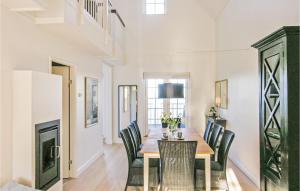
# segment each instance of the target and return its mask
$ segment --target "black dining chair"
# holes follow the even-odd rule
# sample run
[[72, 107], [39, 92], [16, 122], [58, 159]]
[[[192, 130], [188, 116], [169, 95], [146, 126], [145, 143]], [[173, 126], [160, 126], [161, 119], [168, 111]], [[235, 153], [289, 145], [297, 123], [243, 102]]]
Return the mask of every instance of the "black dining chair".
[[[129, 129], [125, 129], [121, 130], [120, 135], [124, 144], [126, 150], [128, 161], [128, 174], [126, 183], [125, 190], [126, 191], [128, 186], [143, 186], [144, 184], [144, 175], [143, 171], [144, 167], [144, 162], [143, 158], [137, 158], [134, 152], [134, 148], [130, 135]], [[157, 189], [157, 188], [159, 184], [159, 161], [157, 160], [149, 160], [149, 187], [152, 189]]]
[[141, 134], [140, 129], [136, 120], [132, 122], [132, 123], [135, 128], [136, 132], [138, 136], [138, 142], [141, 147], [142, 147], [142, 138]]
[[161, 181], [160, 190], [163, 191], [179, 190], [190, 191], [194, 191], [195, 187], [195, 170], [194, 172], [195, 157], [197, 145], [197, 141], [164, 141], [158, 140], [158, 144], [160, 156], [161, 166]]
[[134, 151], [135, 155], [139, 158], [142, 158], [143, 156], [141, 152], [140, 154], [141, 147], [139, 143], [139, 140], [138, 135], [133, 124], [130, 124], [128, 127], [129, 131], [133, 146], [134, 146]]
[[209, 137], [212, 129], [213, 123], [212, 121], [208, 121], [207, 124], [204, 134], [204, 139], [208, 144]]
[[214, 150], [215, 153], [218, 147], [219, 141], [219, 139], [220, 137], [224, 128], [220, 125], [216, 124], [214, 124], [211, 131], [211, 134], [208, 141], [209, 146]]
[[[225, 130], [223, 134], [218, 152], [218, 154], [217, 161], [211, 161], [211, 183], [212, 189], [223, 190], [229, 190], [226, 173], [227, 160], [229, 151], [235, 135], [232, 131], [228, 130]], [[202, 160], [198, 160], [199, 163], [196, 168], [196, 190], [201, 190], [205, 189], [205, 162]]]

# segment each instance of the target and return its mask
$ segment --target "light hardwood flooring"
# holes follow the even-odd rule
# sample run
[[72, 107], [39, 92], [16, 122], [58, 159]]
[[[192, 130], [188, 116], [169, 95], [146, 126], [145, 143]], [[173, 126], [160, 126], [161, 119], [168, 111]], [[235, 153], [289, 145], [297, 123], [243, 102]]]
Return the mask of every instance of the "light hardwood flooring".
[[[104, 155], [92, 164], [86, 171], [81, 174], [79, 178], [75, 179], [69, 179], [64, 181], [64, 191], [123, 191], [126, 182], [128, 161], [127, 160], [126, 152], [122, 144], [114, 144], [112, 145], [104, 145]], [[259, 189], [235, 166], [232, 162], [228, 161], [227, 173], [230, 191], [258, 191]], [[144, 189], [137, 187], [129, 187], [127, 191], [141, 191]]]

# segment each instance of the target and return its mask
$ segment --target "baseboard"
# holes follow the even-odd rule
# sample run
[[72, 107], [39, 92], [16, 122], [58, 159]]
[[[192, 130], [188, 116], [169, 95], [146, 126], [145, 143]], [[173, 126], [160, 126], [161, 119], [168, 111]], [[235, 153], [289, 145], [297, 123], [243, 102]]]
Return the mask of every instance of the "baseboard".
[[76, 170], [75, 176], [76, 178], [80, 176], [80, 174], [81, 174], [90, 167], [90, 165], [94, 163], [99, 157], [103, 155], [103, 152], [99, 151], [94, 155], [87, 161], [81, 166], [77, 169]]
[[233, 163], [249, 178], [259, 189], [260, 187], [260, 178], [256, 176], [249, 172], [247, 168], [239, 161], [235, 160], [230, 157], [229, 157], [232, 163]]

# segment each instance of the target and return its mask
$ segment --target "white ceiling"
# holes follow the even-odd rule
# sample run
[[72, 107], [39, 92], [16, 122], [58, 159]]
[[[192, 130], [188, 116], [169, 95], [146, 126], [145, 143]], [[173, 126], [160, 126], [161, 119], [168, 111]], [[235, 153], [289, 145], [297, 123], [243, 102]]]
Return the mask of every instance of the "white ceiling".
[[201, 4], [205, 10], [207, 10], [208, 13], [214, 18], [216, 18], [222, 11], [230, 0], [198, 0]]

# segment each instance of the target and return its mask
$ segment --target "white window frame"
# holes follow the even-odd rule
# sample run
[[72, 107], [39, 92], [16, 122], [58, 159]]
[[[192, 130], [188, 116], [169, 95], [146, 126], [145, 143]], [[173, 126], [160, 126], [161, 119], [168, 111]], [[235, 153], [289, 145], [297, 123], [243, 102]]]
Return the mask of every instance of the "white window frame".
[[185, 124], [186, 128], [189, 128], [190, 120], [191, 120], [190, 111], [190, 106], [189, 101], [191, 98], [190, 78], [190, 73], [143, 73], [144, 82], [145, 92], [145, 127], [144, 131], [146, 136], [149, 132], [148, 119], [148, 89], [147, 80], [150, 79], [163, 79], [167, 80], [172, 79], [186, 79], [186, 83], [185, 94], [186, 95], [185, 100]]
[[159, 15], [157, 16], [161, 15], [162, 16], [167, 14], [167, 0], [164, 0], [164, 13], [162, 14], [156, 14], [158, 13], [151, 14], [147, 14], [147, 0], [142, 1], [144, 2], [143, 5], [143, 11], [144, 15], [150, 16]]

